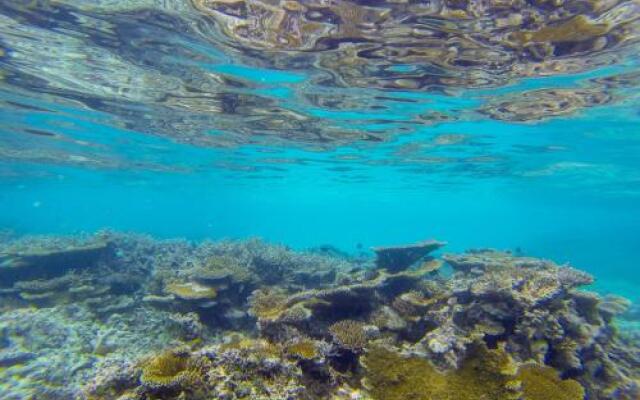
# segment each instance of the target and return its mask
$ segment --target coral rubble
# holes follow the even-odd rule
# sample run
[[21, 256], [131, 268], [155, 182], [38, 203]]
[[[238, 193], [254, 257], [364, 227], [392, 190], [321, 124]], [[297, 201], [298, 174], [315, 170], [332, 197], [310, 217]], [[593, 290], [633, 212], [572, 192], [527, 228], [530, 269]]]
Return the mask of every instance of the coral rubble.
[[[234, 399], [401, 399], [626, 400], [640, 397], [640, 335], [628, 328], [637, 307], [619, 296], [604, 296], [582, 289], [594, 280], [588, 273], [545, 260], [486, 249], [432, 258], [428, 253], [444, 244], [436, 241], [379, 250], [376, 258], [352, 258], [340, 252], [296, 252], [256, 240], [192, 243], [176, 240], [160, 242], [144, 236], [104, 232], [80, 239], [50, 237], [5, 239], [0, 246], [4, 254], [34, 254], [39, 247], [41, 267], [4, 282], [0, 294], [0, 384], [5, 399], [31, 398], [97, 400]], [[84, 259], [61, 267], [57, 254], [67, 252], [71, 260]], [[87, 243], [109, 243], [86, 254]], [[443, 262], [451, 266], [452, 274], [441, 269]], [[628, 327], [623, 331], [618, 328], [618, 320]]]

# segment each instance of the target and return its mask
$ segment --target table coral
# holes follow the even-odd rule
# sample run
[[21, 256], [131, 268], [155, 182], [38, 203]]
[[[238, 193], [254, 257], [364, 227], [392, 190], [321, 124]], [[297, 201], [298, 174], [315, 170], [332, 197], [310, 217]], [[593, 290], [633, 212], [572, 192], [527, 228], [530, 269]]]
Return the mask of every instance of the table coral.
[[171, 294], [183, 300], [198, 300], [215, 299], [217, 295], [217, 292], [214, 288], [202, 285], [195, 282], [187, 282], [183, 283], [171, 283], [166, 286], [165, 290], [167, 294]]
[[[594, 279], [587, 273], [546, 260], [486, 249], [442, 256], [455, 273], [441, 270], [442, 259], [434, 259], [395, 273], [376, 267], [374, 258], [364, 260], [313, 255], [255, 241], [192, 244], [185, 241], [159, 241], [143, 236], [112, 233], [106, 235], [116, 256], [102, 261], [100, 267], [17, 281], [1, 289], [0, 336], [0, 382], [9, 399], [34, 398], [146, 399], [275, 398], [314, 400], [355, 397], [375, 399], [501, 399], [538, 400], [544, 398], [606, 400], [636, 399], [640, 393], [640, 347], [632, 331], [634, 310], [625, 299], [584, 291], [582, 287]], [[258, 274], [258, 266], [273, 268]], [[319, 266], [318, 276], [310, 270]], [[276, 276], [288, 276], [275, 283]]]
[[430, 253], [446, 245], [446, 243], [435, 240], [429, 240], [408, 245], [384, 247], [378, 247], [372, 248], [376, 255], [376, 266], [379, 268], [384, 268], [392, 272], [397, 272], [406, 269], [420, 260], [424, 258]]

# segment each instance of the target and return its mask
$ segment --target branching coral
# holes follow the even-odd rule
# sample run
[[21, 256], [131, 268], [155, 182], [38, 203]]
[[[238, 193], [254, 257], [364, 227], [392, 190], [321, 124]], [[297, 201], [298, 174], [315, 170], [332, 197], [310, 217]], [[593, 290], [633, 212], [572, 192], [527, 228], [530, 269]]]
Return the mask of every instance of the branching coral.
[[284, 351], [289, 355], [303, 359], [313, 359], [319, 357], [320, 353], [317, 344], [313, 340], [305, 338], [301, 338], [290, 344], [285, 346]]
[[416, 356], [404, 357], [394, 351], [381, 347], [373, 347], [367, 352], [363, 361], [365, 368], [366, 386], [374, 400], [402, 400], [406, 399], [425, 400], [443, 399], [472, 400], [490, 399], [497, 400], [517, 399], [516, 394], [505, 386], [509, 378], [501, 372], [490, 357], [486, 361], [481, 354], [468, 361], [463, 368], [457, 371], [444, 373], [438, 370], [426, 360]]
[[232, 257], [223, 255], [213, 256], [207, 259], [202, 266], [195, 268], [192, 272], [194, 279], [209, 284], [221, 284], [242, 283], [248, 284], [256, 280], [256, 276], [252, 274], [248, 266], [242, 264]]
[[351, 320], [342, 320], [330, 326], [329, 330], [335, 342], [340, 346], [353, 351], [359, 352], [366, 346], [369, 338], [366, 331], [366, 325], [362, 322]]
[[[354, 387], [357, 394], [375, 399], [455, 400], [580, 400], [584, 392], [592, 400], [638, 398], [638, 345], [617, 332], [615, 317], [629, 306], [625, 299], [602, 296], [576, 289], [593, 281], [589, 274], [548, 261], [504, 252], [481, 250], [446, 257], [456, 272], [452, 276], [437, 272], [441, 262], [437, 259], [394, 273], [354, 263], [344, 270], [335, 266], [352, 261], [319, 258], [260, 243], [190, 245], [182, 242], [156, 242], [147, 238], [111, 236], [117, 254], [123, 253], [100, 269], [84, 269], [82, 274], [25, 280], [0, 290], [5, 311], [0, 317], [0, 364], [12, 374], [32, 368], [40, 375], [37, 365], [43, 345], [51, 349], [51, 337], [57, 338], [53, 347], [66, 343], [67, 335], [82, 349], [74, 364], [86, 366], [86, 347], [92, 351], [96, 371], [105, 371], [104, 379], [92, 380], [86, 393], [116, 397], [125, 392], [145, 399], [276, 398], [346, 398]], [[55, 304], [46, 323], [30, 324], [34, 310], [49, 315], [45, 308], [18, 309], [27, 302], [17, 297], [22, 293], [28, 296], [64, 294], [74, 303]], [[57, 308], [66, 309], [71, 319], [95, 319], [91, 329], [78, 331], [64, 329], [54, 318]], [[179, 341], [185, 350], [167, 352], [134, 364], [133, 360]], [[259, 264], [274, 267], [267, 280], [253, 270]], [[138, 271], [141, 283], [133, 287], [126, 283], [129, 271]], [[73, 383], [95, 372], [86, 367], [78, 367]], [[315, 264], [324, 266], [317, 276], [323, 283], [311, 284]], [[235, 269], [253, 273], [250, 282], [235, 275]], [[272, 285], [272, 272], [290, 277]], [[130, 330], [145, 321], [145, 334]], [[54, 351], [46, 350], [46, 363], [50, 366]], [[339, 269], [339, 279], [330, 278], [332, 269]], [[2, 328], [9, 320], [14, 328]], [[157, 335], [148, 335], [149, 325]]]
[[262, 289], [254, 292], [249, 299], [250, 305], [250, 310], [251, 314], [261, 319], [273, 319], [278, 317], [285, 311], [287, 304], [287, 295], [283, 292], [273, 289]]
[[261, 284], [272, 285], [292, 284], [307, 287], [316, 287], [333, 281], [337, 269], [349, 267], [344, 260], [339, 260], [317, 254], [293, 252], [285, 246], [271, 245], [257, 239], [242, 241], [223, 241], [215, 244], [209, 243], [205, 246], [210, 262], [203, 268], [212, 269], [223, 269], [242, 276], [246, 273], [250, 274], [251, 281], [256, 281]]
[[524, 365], [519, 370], [516, 379], [520, 381], [524, 400], [547, 400], [551, 399], [558, 400], [582, 400], [585, 395], [584, 388], [577, 382], [571, 379], [565, 380], [560, 379], [557, 372], [552, 368], [535, 365]]
[[438, 370], [426, 360], [416, 356], [404, 357], [394, 351], [381, 347], [372, 347], [366, 354], [364, 358], [366, 385], [375, 400], [398, 400], [402, 399], [429, 400], [437, 399], [476, 400], [488, 399], [495, 400], [557, 400], [583, 400], [585, 390], [574, 380], [561, 380], [554, 369], [535, 365], [526, 365], [519, 370], [503, 349], [489, 350], [481, 346], [477, 346], [458, 370], [443, 372]]

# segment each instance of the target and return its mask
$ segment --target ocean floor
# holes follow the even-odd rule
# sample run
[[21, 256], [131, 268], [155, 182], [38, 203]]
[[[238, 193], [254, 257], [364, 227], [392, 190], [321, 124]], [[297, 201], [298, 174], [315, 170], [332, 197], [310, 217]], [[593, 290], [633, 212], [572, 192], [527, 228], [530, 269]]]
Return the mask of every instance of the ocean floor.
[[640, 304], [608, 292], [586, 272], [544, 260], [504, 251], [483, 249], [448, 255], [445, 242], [430, 240], [409, 245], [374, 248], [372, 253], [348, 254], [328, 245], [301, 252], [255, 240], [192, 243], [184, 240], [158, 240], [147, 236], [104, 231], [94, 235], [18, 237], [7, 234], [0, 237], [0, 391], [2, 400], [113, 399], [372, 399], [376, 400], [479, 399], [565, 400], [640, 399]]

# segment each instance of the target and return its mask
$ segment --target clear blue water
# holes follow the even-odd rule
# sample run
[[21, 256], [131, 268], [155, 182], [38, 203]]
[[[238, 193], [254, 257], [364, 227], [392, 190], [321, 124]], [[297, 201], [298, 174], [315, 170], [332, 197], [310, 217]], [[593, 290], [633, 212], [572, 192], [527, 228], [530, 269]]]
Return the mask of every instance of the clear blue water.
[[[525, 369], [545, 373], [545, 394], [557, 387], [570, 400], [625, 400], [639, 398], [640, 382], [640, 1], [636, 0], [578, 1], [401, 0], [0, 0], [0, 400], [298, 399], [395, 400], [401, 391], [413, 399], [441, 398], [502, 397], [535, 400]], [[425, 376], [433, 368], [449, 371], [432, 385]], [[165, 356], [177, 363], [164, 376], [160, 371]], [[498, 362], [489, 353], [516, 363], [494, 371]], [[387, 358], [400, 361], [386, 381]], [[479, 379], [478, 392], [468, 396], [451, 393], [470, 390]], [[445, 250], [428, 254], [441, 245], [426, 239], [446, 240]], [[405, 365], [420, 365], [416, 377]], [[374, 370], [382, 350], [382, 372]], [[285, 387], [294, 395], [274, 395]]]
[[[519, 77], [473, 89], [462, 85], [406, 90], [322, 82], [327, 70], [267, 67], [264, 58], [237, 53], [218, 34], [180, 29], [178, 23], [194, 17], [166, 10], [168, 20], [157, 26], [134, 13], [90, 7], [75, 13], [106, 23], [102, 33], [123, 32], [116, 43], [102, 43], [89, 26], [47, 14], [46, 10], [4, 6], [2, 37], [0, 171], [2, 175], [0, 225], [22, 233], [55, 233], [89, 231], [105, 228], [146, 232], [163, 237], [183, 236], [191, 239], [258, 236], [300, 248], [326, 242], [349, 250], [360, 244], [400, 243], [431, 236], [448, 240], [454, 250], [475, 247], [521, 248], [530, 253], [572, 263], [596, 273], [600, 279], [640, 285], [636, 268], [640, 243], [640, 157], [637, 63], [633, 44], [621, 47], [599, 66], [587, 66], [574, 73], [550, 73]], [[500, 121], [478, 112], [493, 100], [546, 89], [609, 91], [614, 98], [604, 105], [586, 106], [558, 115], [543, 113], [528, 121]], [[436, 111], [450, 118], [433, 124], [420, 116]], [[625, 84], [604, 86], [602, 81], [624, 77]], [[88, 33], [88, 39], [80, 40], [63, 29]], [[237, 111], [226, 111], [221, 104], [236, 102]], [[411, 67], [396, 65], [398, 75]], [[284, 125], [297, 117], [299, 125]]]
[[[284, 44], [253, 31], [242, 35], [226, 30], [221, 14], [197, 1], [165, 5], [143, 2], [62, 2], [58, 4], [2, 2], [0, 38], [0, 226], [21, 233], [70, 233], [107, 228], [151, 233], [160, 237], [214, 238], [255, 236], [301, 248], [328, 242], [345, 250], [435, 237], [449, 241], [451, 251], [475, 247], [517, 248], [591, 271], [601, 280], [632, 294], [640, 284], [637, 266], [640, 262], [640, 145], [636, 5], [622, 3], [588, 23], [610, 23], [609, 31], [552, 42], [556, 52], [534, 60], [499, 42], [502, 34], [460, 23], [445, 43], [463, 54], [465, 47], [451, 38], [475, 35], [487, 53], [461, 57], [466, 62], [441, 62], [437, 56], [413, 57], [389, 54], [337, 62], [362, 45], [356, 40], [341, 40], [342, 46], [323, 47], [290, 26], [294, 40]], [[552, 89], [605, 94], [611, 98], [593, 104], [580, 95], [569, 96], [570, 108], [534, 107], [544, 101], [561, 105], [559, 96], [550, 101], [540, 92]], [[520, 117], [501, 118], [485, 110], [493, 102], [527, 98], [534, 100], [520, 106]], [[382, 49], [394, 49], [392, 37], [381, 31]], [[426, 23], [414, 26], [441, 35], [446, 31]], [[626, 26], [625, 38], [613, 37], [619, 24]], [[424, 48], [446, 49], [444, 38]], [[609, 40], [603, 49], [593, 43], [599, 36]], [[399, 34], [402, 43], [423, 44]], [[554, 23], [551, 12], [537, 11]], [[489, 11], [478, 20], [492, 21]]]

